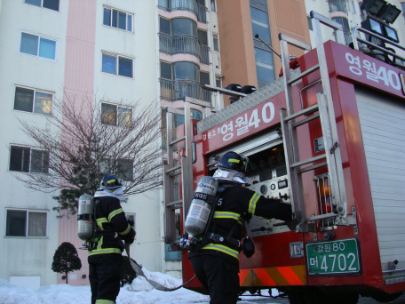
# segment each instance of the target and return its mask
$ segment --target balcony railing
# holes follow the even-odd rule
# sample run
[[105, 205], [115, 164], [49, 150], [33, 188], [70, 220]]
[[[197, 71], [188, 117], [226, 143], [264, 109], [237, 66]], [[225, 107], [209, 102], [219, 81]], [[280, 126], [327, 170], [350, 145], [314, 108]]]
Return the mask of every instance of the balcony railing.
[[174, 54], [185, 53], [194, 55], [199, 58], [201, 62], [205, 64], [209, 64], [209, 48], [200, 44], [197, 38], [190, 36], [171, 36], [163, 33], [159, 33], [160, 51], [161, 52], [172, 55]]
[[181, 10], [188, 11], [192, 13], [196, 16], [198, 21], [203, 23], [207, 23], [206, 16], [206, 14], [207, 8], [201, 5], [197, 4], [197, 0], [159, 0], [158, 4], [159, 8], [160, 8], [166, 11], [176, 11]]
[[186, 96], [206, 101], [211, 102], [211, 92], [206, 90], [202, 89], [200, 84], [194, 81], [188, 80], [174, 80], [160, 79], [161, 94], [161, 98], [166, 99], [171, 101], [178, 100], [184, 100]]
[[341, 12], [348, 13], [348, 4], [346, 0], [329, 0], [329, 4], [330, 12]]

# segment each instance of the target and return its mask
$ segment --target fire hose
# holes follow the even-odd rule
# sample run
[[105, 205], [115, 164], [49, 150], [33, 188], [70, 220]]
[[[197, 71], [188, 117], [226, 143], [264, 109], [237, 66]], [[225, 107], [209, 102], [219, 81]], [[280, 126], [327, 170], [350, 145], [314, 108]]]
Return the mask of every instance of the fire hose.
[[138, 264], [135, 260], [131, 259], [130, 254], [130, 245], [129, 243], [125, 243], [125, 248], [131, 267], [137, 274], [138, 275], [143, 276], [147, 281], [149, 283], [156, 289], [162, 291], [174, 291], [183, 287], [189, 284], [196, 276], [195, 274], [190, 280], [183, 284], [179, 286], [173, 288], [169, 288], [165, 286], [146, 277], [142, 269], [142, 265]]

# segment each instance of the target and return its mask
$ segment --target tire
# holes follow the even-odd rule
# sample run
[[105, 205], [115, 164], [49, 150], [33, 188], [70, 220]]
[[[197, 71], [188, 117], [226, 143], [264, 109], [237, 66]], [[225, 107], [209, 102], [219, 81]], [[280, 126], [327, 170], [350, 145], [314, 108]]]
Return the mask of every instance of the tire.
[[374, 294], [371, 297], [375, 300], [382, 303], [387, 303], [395, 300], [401, 296], [402, 294], [402, 292], [393, 294], [391, 294], [380, 292], [382, 293]]
[[317, 288], [311, 288], [311, 287], [306, 290], [306, 302], [309, 304], [326, 304], [324, 303], [333, 304], [358, 304], [359, 294], [345, 294], [337, 293], [327, 294], [325, 293], [321, 290]]
[[300, 293], [294, 292], [296, 293], [289, 293], [288, 295], [289, 303], [292, 304], [307, 304], [308, 302], [306, 300], [304, 293]]

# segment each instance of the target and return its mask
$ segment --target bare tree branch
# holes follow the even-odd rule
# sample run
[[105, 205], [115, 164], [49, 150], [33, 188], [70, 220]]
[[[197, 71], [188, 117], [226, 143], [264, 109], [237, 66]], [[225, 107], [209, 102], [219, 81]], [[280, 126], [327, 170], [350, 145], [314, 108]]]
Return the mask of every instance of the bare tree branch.
[[156, 188], [162, 184], [162, 167], [160, 138], [161, 134], [160, 125], [161, 114], [158, 104], [153, 102], [148, 105], [142, 107], [139, 100], [131, 104], [101, 102], [92, 97], [87, 97], [80, 100], [65, 93], [62, 101], [55, 101], [53, 105], [53, 114], [48, 116], [46, 127], [37, 127], [20, 120], [23, 130], [34, 142], [37, 149], [49, 152], [49, 158], [46, 162], [42, 161], [38, 166], [42, 166], [48, 174], [32, 173], [14, 175], [28, 188], [47, 193], [59, 190], [61, 195], [56, 197], [60, 205], [54, 209], [68, 209], [72, 214], [76, 213], [78, 197], [85, 193], [93, 195], [98, 187], [101, 179], [105, 174], [115, 174], [124, 181], [124, 194], [128, 196], [141, 193]]

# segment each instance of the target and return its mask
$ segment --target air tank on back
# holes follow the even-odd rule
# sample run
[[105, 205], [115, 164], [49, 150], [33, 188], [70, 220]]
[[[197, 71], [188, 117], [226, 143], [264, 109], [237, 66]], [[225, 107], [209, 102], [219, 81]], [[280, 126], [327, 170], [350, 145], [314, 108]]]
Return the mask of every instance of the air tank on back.
[[93, 221], [94, 219], [93, 214], [94, 210], [93, 205], [93, 197], [90, 195], [85, 194], [85, 195], [80, 196], [78, 206], [78, 213], [77, 217], [78, 223], [78, 236], [81, 240], [86, 241], [90, 240], [93, 235]]
[[209, 176], [204, 176], [199, 181], [191, 203], [190, 208], [188, 212], [185, 224], [185, 229], [188, 234], [193, 237], [200, 236], [204, 231], [206, 227], [212, 208], [215, 203], [215, 197], [217, 192], [218, 186], [218, 182], [213, 178]]

